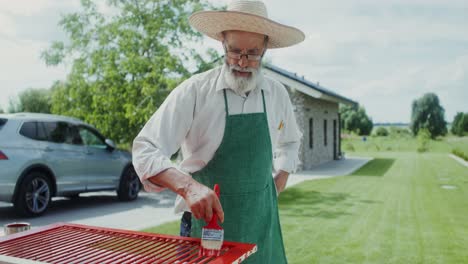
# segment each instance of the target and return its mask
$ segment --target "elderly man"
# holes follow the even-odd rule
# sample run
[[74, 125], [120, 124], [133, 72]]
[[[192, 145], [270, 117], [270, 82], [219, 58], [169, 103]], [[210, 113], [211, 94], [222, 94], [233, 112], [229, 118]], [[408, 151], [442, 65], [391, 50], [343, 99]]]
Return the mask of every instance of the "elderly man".
[[[202, 11], [194, 14], [188, 19], [192, 26], [208, 36], [221, 41], [225, 52], [225, 62], [222, 66], [191, 77], [175, 88], [133, 141], [133, 160], [134, 166], [144, 185], [146, 190], [157, 191], [168, 188], [177, 193], [176, 212], [189, 211], [193, 214], [192, 225], [192, 236], [200, 237], [202, 227], [210, 220], [213, 213], [217, 214], [225, 231], [225, 240], [258, 244], [258, 252], [248, 259], [250, 263], [287, 263], [278, 215], [277, 196], [285, 187], [289, 173], [295, 170], [301, 134], [298, 129], [287, 91], [280, 83], [263, 75], [261, 71], [261, 61], [267, 49], [291, 46], [304, 40], [304, 34], [298, 29], [283, 25], [268, 19], [265, 5], [260, 1], [238, 1], [230, 2], [226, 11]], [[179, 166], [170, 161], [170, 156], [180, 148], [184, 159]], [[219, 184], [221, 191], [220, 200], [212, 189], [215, 183]], [[184, 220], [191, 221], [189, 215], [184, 213]]]

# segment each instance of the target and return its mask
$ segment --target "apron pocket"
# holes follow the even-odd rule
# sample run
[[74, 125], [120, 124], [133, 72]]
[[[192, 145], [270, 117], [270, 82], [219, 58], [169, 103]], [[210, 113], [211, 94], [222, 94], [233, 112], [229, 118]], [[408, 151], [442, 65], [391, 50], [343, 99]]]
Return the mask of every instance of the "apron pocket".
[[254, 243], [258, 244], [264, 238], [269, 236], [267, 234], [270, 230], [272, 211], [272, 204], [269, 204], [271, 195], [270, 185], [268, 185], [261, 190], [256, 192], [223, 195], [221, 193], [221, 201], [225, 216], [225, 221], [221, 224], [225, 230], [225, 240], [237, 241], [247, 243]]

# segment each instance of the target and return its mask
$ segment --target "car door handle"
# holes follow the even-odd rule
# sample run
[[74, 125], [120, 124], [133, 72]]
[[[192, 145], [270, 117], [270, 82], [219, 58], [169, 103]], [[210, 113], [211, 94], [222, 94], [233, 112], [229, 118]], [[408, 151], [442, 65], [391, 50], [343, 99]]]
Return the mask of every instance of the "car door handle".
[[47, 146], [47, 147], [44, 148], [44, 151], [49, 152], [53, 151], [53, 149]]
[[85, 154], [90, 155], [92, 155], [94, 153], [90, 151], [86, 151]]

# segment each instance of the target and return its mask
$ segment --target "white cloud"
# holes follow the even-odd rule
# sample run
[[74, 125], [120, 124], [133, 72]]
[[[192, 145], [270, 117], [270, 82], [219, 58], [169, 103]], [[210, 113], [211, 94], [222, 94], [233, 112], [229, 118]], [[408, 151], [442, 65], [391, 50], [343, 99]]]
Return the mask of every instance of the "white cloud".
[[1, 36], [6, 37], [10, 37], [15, 35], [14, 24], [14, 23], [11, 18], [11, 17], [4, 14], [0, 13], [0, 38]]
[[466, 33], [468, 1], [400, 1], [396, 0], [380, 1], [298, 1], [291, 0], [288, 4], [288, 12], [284, 12], [284, 2], [272, 1], [271, 17], [276, 18], [285, 23], [299, 27], [306, 33], [306, 41], [294, 47], [268, 52], [275, 64], [297, 73], [332, 90], [357, 101], [366, 108], [375, 121], [410, 121], [411, 101], [427, 92], [436, 92], [447, 111], [447, 119], [451, 120], [451, 115], [457, 111], [468, 111], [468, 104], [461, 102], [460, 97], [468, 98], [467, 66], [464, 57], [468, 52], [468, 37]]
[[48, 43], [43, 43], [28, 41], [1, 40], [0, 43], [0, 56], [2, 59], [0, 65], [0, 71], [2, 76], [0, 80], [1, 91], [0, 100], [0, 107], [6, 110], [9, 100], [15, 98], [18, 93], [28, 88], [49, 88], [55, 80], [64, 79], [66, 75], [66, 70], [65, 66], [53, 67], [47, 67], [44, 62], [40, 59], [40, 52], [48, 46]]
[[10, 13], [13, 15], [17, 15], [26, 16], [35, 14], [49, 7], [53, 4], [53, 2], [48, 0], [35, 0], [33, 1], [29, 0], [30, 1], [22, 0], [16, 1], [4, 0], [0, 0], [0, 4], [1, 8], [2, 11]]

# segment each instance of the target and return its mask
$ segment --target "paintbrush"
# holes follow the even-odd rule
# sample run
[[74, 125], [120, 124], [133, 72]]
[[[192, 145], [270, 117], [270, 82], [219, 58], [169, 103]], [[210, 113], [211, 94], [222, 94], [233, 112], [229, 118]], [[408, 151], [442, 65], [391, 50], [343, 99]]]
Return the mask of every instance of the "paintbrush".
[[[201, 247], [198, 255], [205, 256], [219, 256], [223, 242], [224, 236], [224, 231], [222, 227], [218, 223], [218, 218], [217, 214], [213, 211], [212, 217], [210, 221], [207, 225], [203, 227], [202, 232], [201, 243]], [[218, 184], [215, 183], [214, 190], [219, 199], [220, 196], [220, 189]]]

